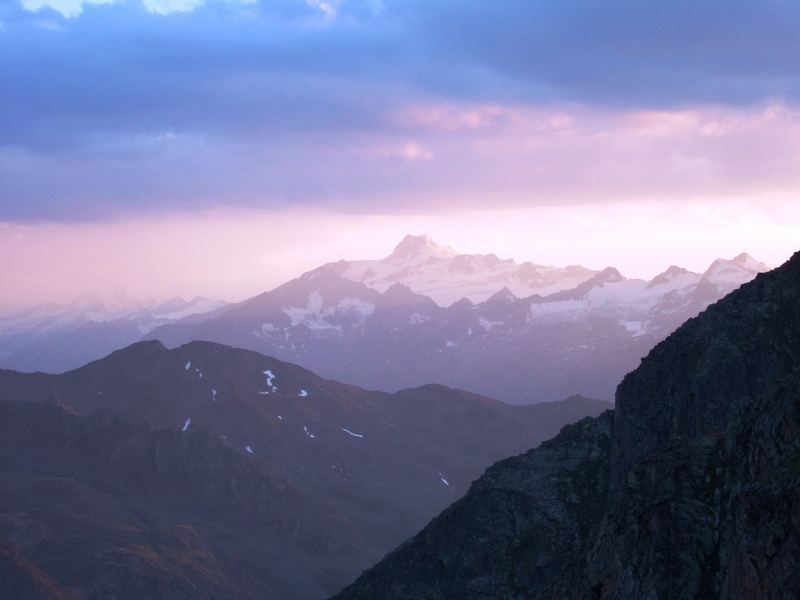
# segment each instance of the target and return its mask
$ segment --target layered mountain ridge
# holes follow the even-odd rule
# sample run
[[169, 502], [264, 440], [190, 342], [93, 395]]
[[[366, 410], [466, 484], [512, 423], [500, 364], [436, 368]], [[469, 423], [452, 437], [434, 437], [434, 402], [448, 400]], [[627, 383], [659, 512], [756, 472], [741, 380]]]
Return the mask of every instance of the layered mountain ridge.
[[0, 367], [29, 371], [63, 372], [141, 339], [158, 339], [172, 348], [195, 340], [207, 340], [245, 348], [302, 365], [326, 377], [388, 392], [435, 382], [519, 404], [553, 401], [575, 394], [610, 399], [618, 382], [655, 345], [679, 325], [767, 268], [746, 253], [729, 260], [717, 260], [703, 273], [693, 273], [674, 265], [649, 281], [629, 279], [612, 266], [596, 272], [579, 266], [557, 268], [500, 259], [493, 255], [464, 255], [425, 236], [407, 236], [388, 257], [378, 260], [342, 261], [326, 264], [272, 290], [227, 307], [201, 299], [171, 302], [161, 307], [142, 306], [122, 296], [83, 301], [65, 309], [50, 308], [0, 322]]
[[75, 368], [137, 341], [157, 327], [180, 320], [189, 320], [200, 315], [212, 315], [227, 303], [197, 296], [189, 300], [177, 297], [164, 301], [138, 300], [127, 295], [123, 290], [115, 289], [104, 294], [86, 295], [66, 304], [44, 304], [15, 315], [0, 318], [0, 367], [28, 371], [61, 372]]
[[391, 391], [433, 382], [469, 390], [516, 404], [557, 400], [575, 393], [610, 399], [617, 384], [655, 344], [688, 319], [754, 276], [764, 266], [745, 255], [729, 261], [717, 260], [703, 275], [672, 267], [650, 281], [626, 278], [614, 267], [587, 274], [576, 286], [549, 294], [518, 297], [502, 277], [493, 282], [493, 293], [478, 305], [465, 298], [445, 308], [411, 286], [415, 277], [433, 264], [438, 270], [443, 261], [459, 258], [425, 238], [407, 238], [383, 265], [421, 265], [422, 271], [408, 271], [415, 276], [399, 277], [382, 291], [355, 279], [351, 263], [333, 263], [309, 272], [273, 290], [228, 308], [211, 318], [164, 326], [146, 336], [174, 346], [199, 338], [251, 349], [301, 364], [325, 376], [367, 387]]
[[497, 463], [459, 500], [335, 598], [339, 599], [547, 598], [643, 599], [648, 598], [788, 598], [800, 595], [800, 577], [794, 567], [800, 559], [800, 525], [796, 509], [800, 500], [800, 262], [800, 252], [782, 267], [756, 278], [689, 321], [651, 351], [638, 369], [627, 375], [617, 390], [615, 411], [565, 427], [557, 437], [524, 454]]
[[[8, 568], [23, 581], [5, 579], [0, 567], [0, 589], [24, 592], [38, 574], [75, 598], [106, 597], [109, 589], [119, 590], [116, 597], [213, 598], [320, 598], [335, 591], [462, 494], [488, 464], [552, 437], [564, 424], [608, 408], [608, 403], [577, 397], [546, 405], [515, 407], [474, 394], [435, 385], [386, 394], [326, 380], [298, 366], [252, 352], [206, 342], [195, 342], [170, 350], [157, 341], [137, 343], [78, 369], [57, 376], [0, 370], [0, 534]], [[153, 587], [149, 595], [137, 584], [122, 592], [132, 576]]]
[[4, 447], [0, 474], [0, 584], [4, 597], [39, 599], [124, 598], [251, 598], [260, 593], [272, 598], [313, 596], [315, 584], [301, 581], [292, 568], [297, 561], [317, 562], [314, 549], [329, 543], [316, 532], [324, 530], [345, 540], [349, 523], [334, 516], [329, 507], [309, 502], [306, 490], [291, 483], [264, 463], [248, 460], [209, 435], [167, 430], [155, 431], [103, 410], [83, 419], [63, 400], [44, 402], [0, 403], [0, 441]]

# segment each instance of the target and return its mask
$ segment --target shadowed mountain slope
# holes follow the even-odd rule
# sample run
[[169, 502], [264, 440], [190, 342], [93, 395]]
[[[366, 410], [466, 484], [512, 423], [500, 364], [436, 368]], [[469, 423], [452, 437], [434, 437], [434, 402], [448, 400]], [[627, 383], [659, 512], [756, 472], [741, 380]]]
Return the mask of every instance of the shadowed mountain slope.
[[800, 360], [800, 252], [782, 267], [756, 278], [681, 327], [656, 347], [618, 387], [616, 411], [566, 427], [557, 437], [520, 456], [497, 463], [458, 501], [341, 593], [338, 599], [550, 598], [653, 599], [667, 598], [784, 599], [800, 595], [800, 577], [795, 567], [800, 559]]
[[[242, 577], [249, 582], [241, 597], [318, 598], [333, 592], [459, 497], [488, 464], [553, 436], [564, 424], [608, 408], [608, 403], [576, 397], [557, 403], [517, 408], [483, 397], [436, 385], [385, 394], [325, 380], [300, 367], [247, 351], [200, 341], [170, 351], [157, 342], [141, 342], [62, 376], [0, 371], [0, 401], [13, 404], [56, 397], [70, 407], [59, 419], [51, 440], [35, 442], [27, 427], [38, 428], [37, 415], [50, 420], [47, 411], [25, 413], [24, 403], [3, 419], [7, 437], [0, 449], [10, 448], [20, 475], [0, 488], [13, 501], [15, 489], [29, 489], [13, 504], [21, 511], [33, 495], [38, 472], [60, 480], [73, 478], [91, 488], [81, 502], [87, 519], [99, 518], [112, 541], [119, 525], [96, 491], [114, 496], [108, 502], [137, 512], [147, 526], [162, 521], [170, 527], [184, 524], [201, 528], [200, 538], [215, 558], [235, 564], [219, 576], [224, 583]], [[65, 524], [57, 514], [36, 524], [43, 532], [34, 545], [13, 543], [6, 551], [17, 572], [33, 577], [29, 565], [60, 585], [81, 580], [78, 574], [51, 568], [57, 556], [48, 552], [62, 543], [64, 535], [80, 537], [81, 523]], [[224, 541], [223, 549], [207, 541], [206, 528], [224, 527], [233, 535], [249, 536], [249, 520], [229, 520], [240, 514], [253, 514], [263, 528], [289, 527], [282, 535], [261, 534], [261, 548]], [[191, 489], [192, 469], [172, 482], [159, 465], [162, 455], [180, 451], [181, 466], [203, 469], [195, 477], [207, 479], [211, 488]], [[217, 513], [197, 516], [194, 504], [223, 507], [214, 486], [217, 481], [253, 513], [233, 507], [229, 517]], [[236, 570], [244, 554], [253, 554], [256, 575]], [[48, 494], [55, 506], [74, 492], [57, 485]], [[27, 527], [25, 512], [9, 512], [10, 527]], [[232, 472], [249, 469], [246, 481], [224, 483]], [[169, 562], [167, 548], [160, 546], [152, 550], [153, 560]], [[278, 491], [258, 491], [258, 472]], [[185, 440], [204, 440], [195, 452]], [[268, 560], [270, 566], [262, 579], [256, 574]], [[102, 439], [85, 444], [86, 431]], [[76, 460], [70, 462], [70, 444], [75, 444]], [[94, 558], [102, 564], [105, 553]]]
[[302, 578], [295, 565], [299, 561], [314, 563], [323, 575], [320, 552], [339, 537], [342, 551], [347, 551], [347, 531], [352, 524], [336, 516], [331, 507], [312, 500], [306, 488], [292, 484], [263, 462], [249, 460], [207, 435], [165, 430], [153, 431], [142, 425], [133, 425], [103, 410], [83, 419], [61, 400], [44, 403], [0, 403], [0, 498], [0, 587], [7, 598], [206, 598], [299, 597], [319, 594], [316, 583]]

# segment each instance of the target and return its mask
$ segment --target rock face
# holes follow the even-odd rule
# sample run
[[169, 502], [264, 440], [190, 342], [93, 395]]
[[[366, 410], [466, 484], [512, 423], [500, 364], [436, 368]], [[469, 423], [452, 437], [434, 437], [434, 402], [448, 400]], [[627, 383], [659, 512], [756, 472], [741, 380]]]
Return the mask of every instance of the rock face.
[[525, 454], [499, 462], [472, 486], [469, 493], [435, 519], [417, 536], [397, 549], [336, 598], [415, 598], [433, 600], [456, 598], [514, 598], [540, 596], [558, 573], [569, 565], [575, 550], [588, 540], [589, 533], [601, 516], [606, 487], [612, 413], [607, 412], [595, 421], [585, 420], [566, 428], [558, 437]]
[[[463, 494], [488, 465], [551, 437], [566, 423], [607, 410], [609, 403], [576, 397], [557, 403], [518, 407], [435, 384], [387, 395], [323, 379], [300, 367], [252, 352], [200, 341], [171, 350], [156, 342], [141, 342], [62, 376], [0, 371], [0, 523], [0, 557], [20, 579], [67, 589], [80, 583], [81, 597], [101, 597], [124, 580], [116, 578], [105, 587], [81, 571], [90, 567], [139, 578], [144, 574], [124, 549], [122, 558], [105, 548], [142, 546], [141, 561], [165, 565], [152, 576], [161, 586], [178, 551], [174, 543], [188, 547], [179, 562], [205, 582], [204, 594], [139, 595], [150, 598], [321, 598], [333, 593]], [[34, 527], [39, 533], [34, 541], [3, 546], [3, 542]], [[46, 489], [40, 506], [37, 491], [41, 473], [57, 481]], [[63, 570], [58, 558], [66, 544], [74, 556]], [[94, 536], [81, 540], [83, 529], [95, 531], [103, 547], [93, 547]], [[239, 595], [223, 593], [227, 586], [236, 591], [240, 577], [248, 582]], [[36, 402], [54, 397], [63, 400], [46, 410]], [[167, 532], [164, 544], [150, 545], [162, 529]], [[208, 534], [221, 528], [228, 532], [222, 541]], [[64, 515], [57, 507], [77, 503]], [[13, 464], [13, 476], [2, 469]]]
[[694, 318], [655, 348], [618, 388], [616, 411], [566, 427], [559, 436], [522, 456], [495, 464], [461, 499], [341, 593], [336, 598], [563, 598], [668, 599], [679, 598], [779, 599], [800, 597], [800, 511], [800, 317], [800, 252], [783, 266], [749, 283]]

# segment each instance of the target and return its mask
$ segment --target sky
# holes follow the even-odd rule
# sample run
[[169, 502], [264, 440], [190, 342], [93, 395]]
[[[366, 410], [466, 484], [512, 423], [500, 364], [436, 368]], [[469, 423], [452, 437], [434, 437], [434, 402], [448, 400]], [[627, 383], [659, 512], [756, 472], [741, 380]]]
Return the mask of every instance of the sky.
[[5, 282], [0, 311], [121, 285], [137, 296], [208, 295], [234, 301], [264, 290], [324, 261], [385, 256], [406, 233], [424, 233], [463, 252], [480, 252], [548, 264], [615, 265], [627, 275], [649, 277], [673, 263], [702, 271], [712, 259], [745, 251], [770, 264], [779, 264], [800, 247], [800, 35], [800, 4], [793, 0], [605, 0], [503, 0], [0, 0], [0, 279]]

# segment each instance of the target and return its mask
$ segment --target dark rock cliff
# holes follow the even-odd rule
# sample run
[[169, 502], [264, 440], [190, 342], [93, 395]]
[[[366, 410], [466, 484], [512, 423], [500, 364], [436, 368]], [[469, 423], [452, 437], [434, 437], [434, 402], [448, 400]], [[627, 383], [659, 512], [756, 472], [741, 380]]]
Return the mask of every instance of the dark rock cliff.
[[800, 253], [780, 268], [757, 278], [690, 321], [653, 350], [618, 387], [616, 411], [566, 427], [556, 438], [522, 456], [497, 463], [458, 501], [421, 532], [367, 572], [336, 598], [529, 598], [680, 599], [685, 598], [784, 599], [800, 597], [800, 431]]

